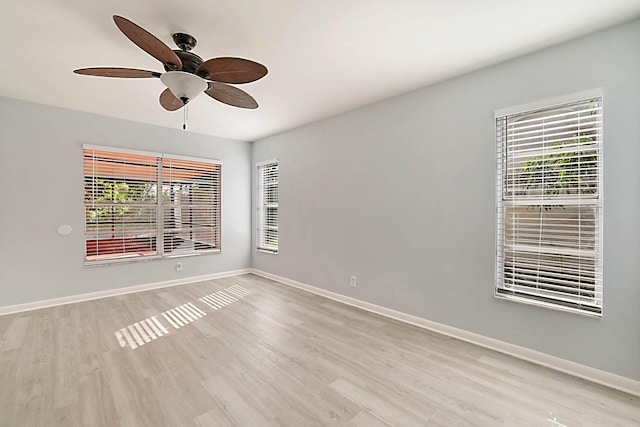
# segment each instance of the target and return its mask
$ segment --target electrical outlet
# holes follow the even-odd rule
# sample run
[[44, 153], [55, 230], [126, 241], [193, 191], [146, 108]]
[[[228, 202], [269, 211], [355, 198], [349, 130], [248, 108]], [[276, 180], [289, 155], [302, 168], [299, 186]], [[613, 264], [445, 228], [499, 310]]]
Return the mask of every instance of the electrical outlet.
[[350, 278], [350, 286], [352, 287], [356, 287], [357, 285], [357, 277], [352, 275]]
[[182, 271], [183, 269], [183, 263], [181, 262], [176, 262], [176, 266], [175, 267], [176, 271]]

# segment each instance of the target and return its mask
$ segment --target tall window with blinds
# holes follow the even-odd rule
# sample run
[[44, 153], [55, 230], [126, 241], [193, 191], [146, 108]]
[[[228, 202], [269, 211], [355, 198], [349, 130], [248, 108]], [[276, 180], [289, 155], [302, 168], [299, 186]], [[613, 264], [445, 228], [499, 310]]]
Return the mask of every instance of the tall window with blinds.
[[496, 296], [503, 298], [586, 314], [601, 315], [603, 290], [602, 275], [602, 100], [600, 96], [578, 101], [496, 118], [497, 154], [497, 271]]
[[150, 153], [90, 146], [84, 146], [85, 264], [96, 264], [121, 260], [145, 259], [165, 256], [190, 255], [220, 251], [221, 179], [221, 164], [212, 161], [186, 158], [157, 153]]
[[278, 188], [279, 170], [277, 160], [257, 164], [257, 249], [273, 253], [278, 253]]

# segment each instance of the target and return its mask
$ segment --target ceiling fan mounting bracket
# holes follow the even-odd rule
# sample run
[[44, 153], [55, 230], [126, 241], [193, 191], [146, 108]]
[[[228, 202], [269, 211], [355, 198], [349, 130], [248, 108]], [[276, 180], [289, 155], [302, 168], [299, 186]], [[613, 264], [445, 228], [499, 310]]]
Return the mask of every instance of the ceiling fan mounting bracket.
[[177, 46], [183, 51], [190, 51], [197, 45], [197, 40], [192, 36], [188, 34], [182, 33], [173, 33], [172, 37]]

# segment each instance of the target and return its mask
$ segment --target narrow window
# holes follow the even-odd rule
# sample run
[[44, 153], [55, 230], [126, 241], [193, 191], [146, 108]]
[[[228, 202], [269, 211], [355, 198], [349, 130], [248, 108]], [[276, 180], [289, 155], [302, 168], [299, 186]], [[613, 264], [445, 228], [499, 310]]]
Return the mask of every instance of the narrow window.
[[602, 315], [602, 97], [594, 97], [559, 105], [496, 117], [497, 153], [497, 271], [496, 296], [513, 300], [594, 315]]
[[278, 184], [279, 170], [277, 161], [270, 161], [257, 164], [257, 249], [273, 253], [278, 253]]

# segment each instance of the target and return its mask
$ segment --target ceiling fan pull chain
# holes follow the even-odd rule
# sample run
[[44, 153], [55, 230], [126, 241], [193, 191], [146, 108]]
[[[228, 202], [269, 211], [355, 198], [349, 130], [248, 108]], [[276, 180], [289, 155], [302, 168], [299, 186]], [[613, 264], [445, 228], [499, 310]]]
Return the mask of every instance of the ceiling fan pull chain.
[[183, 110], [183, 130], [185, 130], [187, 129], [188, 111], [188, 105], [185, 105], [184, 109]]

